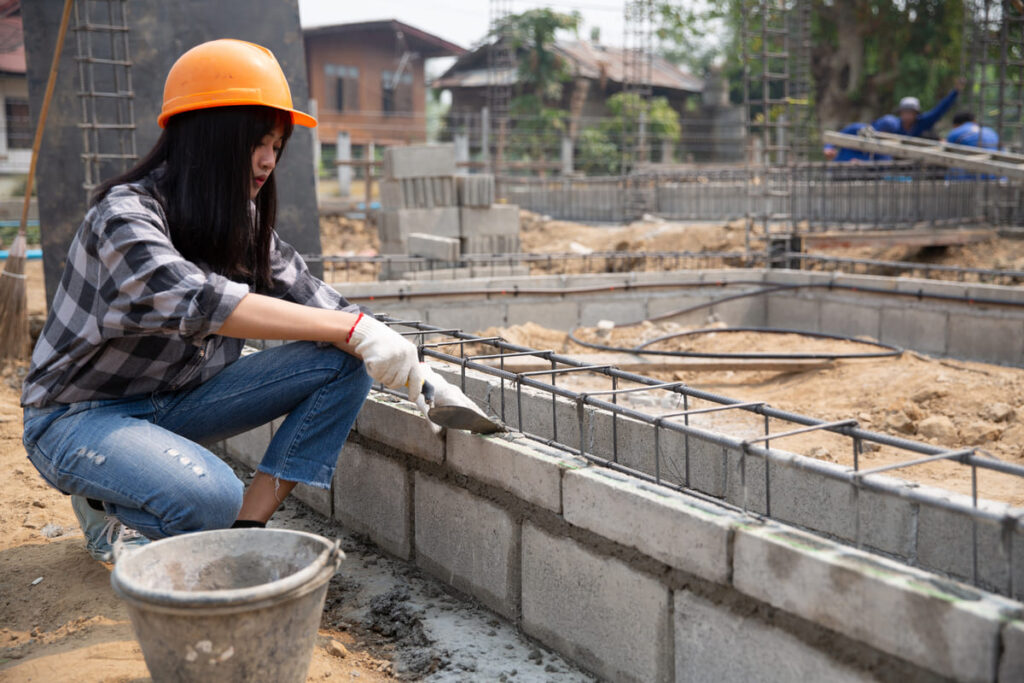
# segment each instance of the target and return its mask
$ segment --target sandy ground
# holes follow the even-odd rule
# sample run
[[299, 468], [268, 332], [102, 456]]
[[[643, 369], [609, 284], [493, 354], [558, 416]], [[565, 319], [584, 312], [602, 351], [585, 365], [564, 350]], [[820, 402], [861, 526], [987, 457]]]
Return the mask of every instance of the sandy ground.
[[[150, 680], [124, 606], [113, 594], [109, 582], [110, 566], [93, 561], [84, 550], [84, 541], [67, 498], [44, 483], [27, 459], [20, 440], [22, 426], [16, 386], [20, 372], [8, 367], [0, 379], [0, 682], [138, 682]], [[308, 681], [342, 681], [425, 680], [430, 681], [503, 680], [591, 681], [560, 657], [528, 641], [510, 624], [470, 602], [448, 593], [443, 585], [423, 575], [415, 566], [385, 557], [373, 547], [290, 499], [272, 521], [272, 526], [303, 529], [342, 539], [347, 558], [331, 583]], [[347, 654], [341, 657], [332, 642], [340, 643]], [[246, 480], [252, 473], [238, 470]]]
[[[643, 373], [668, 381], [681, 381], [695, 388], [746, 401], [766, 401], [770, 406], [830, 421], [854, 418], [866, 429], [952, 448], [978, 446], [1000, 459], [1024, 465], [1024, 369], [935, 358], [908, 351], [897, 357], [838, 361], [825, 368], [800, 372], [733, 371], [652, 371]], [[723, 352], [851, 352], [877, 350], [855, 343], [751, 333], [714, 333], [698, 337], [663, 342], [651, 348]], [[839, 435], [816, 432], [773, 442], [773, 446], [852, 467], [852, 441]], [[514, 343], [571, 354], [596, 352], [571, 342], [565, 333], [528, 324], [510, 328], [482, 330], [482, 336], [499, 335]], [[939, 462], [892, 472], [894, 476], [967, 494], [971, 492], [971, 469], [955, 463]], [[692, 424], [743, 437], [763, 435], [763, 418], [735, 411], [694, 417]], [[1018, 477], [978, 470], [980, 496], [1024, 508], [1024, 482]], [[615, 329], [610, 336], [598, 336], [597, 330], [580, 330], [580, 338], [623, 347], [686, 328], [670, 323], [656, 325], [648, 323], [640, 327]], [[913, 459], [915, 455], [886, 446], [862, 453], [860, 466], [867, 468]], [[628, 400], [645, 411], [660, 414], [683, 409], [675, 403], [662, 403], [660, 392], [628, 395]], [[611, 389], [609, 379], [578, 373], [560, 377], [559, 386]], [[776, 433], [796, 428], [795, 424], [772, 420], [771, 431]], [[712, 404], [696, 401], [689, 408], [708, 407]]]

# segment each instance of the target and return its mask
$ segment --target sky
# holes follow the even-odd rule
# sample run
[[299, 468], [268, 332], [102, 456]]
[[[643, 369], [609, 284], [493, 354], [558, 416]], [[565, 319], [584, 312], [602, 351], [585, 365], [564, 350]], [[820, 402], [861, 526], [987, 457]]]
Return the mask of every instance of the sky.
[[[299, 0], [300, 19], [303, 27], [382, 19], [396, 19], [468, 48], [484, 36], [488, 29], [490, 1], [486, 0], [370, 0], [362, 3], [351, 0]], [[588, 37], [592, 26], [600, 26], [602, 42], [613, 45], [622, 44], [623, 20], [623, 0], [562, 0], [555, 2], [545, 2], [541, 0], [505, 0], [513, 13], [536, 7], [547, 7], [564, 12], [579, 11], [583, 18], [581, 36]]]

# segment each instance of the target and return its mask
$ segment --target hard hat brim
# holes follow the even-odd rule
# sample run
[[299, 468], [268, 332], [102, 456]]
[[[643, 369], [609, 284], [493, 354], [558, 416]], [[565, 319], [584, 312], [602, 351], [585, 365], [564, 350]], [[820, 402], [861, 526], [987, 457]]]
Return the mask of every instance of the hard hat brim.
[[158, 117], [158, 124], [160, 128], [165, 128], [168, 120], [173, 116], [184, 112], [228, 106], [244, 106], [248, 105], [265, 106], [290, 113], [293, 124], [309, 128], [315, 128], [318, 124], [316, 119], [310, 115], [292, 108], [276, 107], [261, 102], [241, 99], [236, 101], [229, 100], [216, 103], [200, 103], [189, 106], [182, 106], [163, 113]]

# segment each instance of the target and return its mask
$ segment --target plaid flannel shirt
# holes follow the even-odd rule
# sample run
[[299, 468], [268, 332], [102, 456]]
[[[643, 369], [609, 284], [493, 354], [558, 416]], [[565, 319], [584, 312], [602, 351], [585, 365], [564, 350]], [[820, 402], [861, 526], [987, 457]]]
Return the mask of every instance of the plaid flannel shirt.
[[[156, 190], [157, 171], [139, 182], [117, 186], [88, 211], [69, 248], [66, 265], [44, 327], [32, 355], [31, 366], [23, 387], [21, 405], [32, 406], [137, 396], [191, 388], [210, 379], [240, 356], [244, 340], [219, 336], [217, 331], [251, 287], [212, 272], [207, 266], [186, 260], [171, 243], [167, 220]], [[351, 306], [337, 291], [311, 274], [300, 256], [274, 233], [271, 251], [273, 287], [260, 293], [301, 304], [328, 309], [342, 309]]]

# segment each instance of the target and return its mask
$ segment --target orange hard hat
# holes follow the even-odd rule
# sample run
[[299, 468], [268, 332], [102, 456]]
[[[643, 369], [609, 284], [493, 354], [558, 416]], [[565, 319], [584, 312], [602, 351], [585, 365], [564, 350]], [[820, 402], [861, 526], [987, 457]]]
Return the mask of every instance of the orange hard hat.
[[216, 107], [246, 105], [261, 105], [289, 112], [294, 124], [309, 127], [317, 126], [315, 118], [293, 108], [291, 93], [282, 69], [271, 51], [257, 44], [233, 39], [219, 39], [197, 45], [186, 52], [173, 64], [165, 83], [162, 110], [158, 118], [158, 125], [163, 128], [170, 117], [183, 112]]

